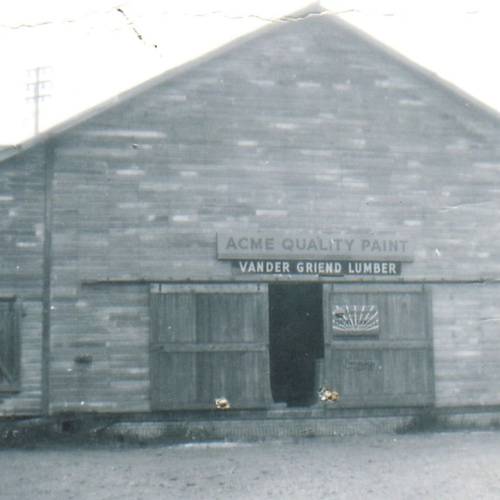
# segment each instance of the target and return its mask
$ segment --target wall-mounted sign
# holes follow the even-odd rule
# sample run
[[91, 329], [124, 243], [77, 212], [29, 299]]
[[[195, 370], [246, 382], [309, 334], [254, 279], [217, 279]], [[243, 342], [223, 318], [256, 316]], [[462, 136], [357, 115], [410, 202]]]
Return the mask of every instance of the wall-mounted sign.
[[403, 238], [382, 238], [327, 234], [251, 232], [229, 232], [217, 234], [217, 259], [240, 260], [250, 259], [271, 260], [285, 259], [291, 261], [301, 260], [318, 261], [322, 260], [351, 261], [413, 261], [413, 250], [408, 240]]
[[280, 260], [234, 260], [232, 265], [237, 273], [246, 274], [283, 274], [306, 275], [334, 276], [357, 275], [380, 275], [395, 276], [401, 274], [401, 262], [373, 261], [302, 261]]
[[378, 333], [379, 329], [379, 311], [377, 306], [373, 305], [350, 305], [340, 306], [336, 305], [332, 311], [332, 330], [335, 335], [370, 335]]

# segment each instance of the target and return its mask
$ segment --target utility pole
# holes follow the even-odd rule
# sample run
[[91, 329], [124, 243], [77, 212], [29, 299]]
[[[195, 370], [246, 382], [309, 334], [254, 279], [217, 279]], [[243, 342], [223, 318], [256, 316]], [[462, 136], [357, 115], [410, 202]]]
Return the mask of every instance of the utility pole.
[[51, 84], [50, 80], [42, 79], [44, 75], [51, 67], [37, 67], [28, 71], [28, 76], [34, 79], [26, 85], [28, 92], [32, 92], [34, 94], [27, 98], [27, 101], [33, 101], [35, 106], [34, 119], [34, 131], [35, 135], [38, 134], [39, 130], [40, 103], [52, 96], [44, 91], [46, 87]]

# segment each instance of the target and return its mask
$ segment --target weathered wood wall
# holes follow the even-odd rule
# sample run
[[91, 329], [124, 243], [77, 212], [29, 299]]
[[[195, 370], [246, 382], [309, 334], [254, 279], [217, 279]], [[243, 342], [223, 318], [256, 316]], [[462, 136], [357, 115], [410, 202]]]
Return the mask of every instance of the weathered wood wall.
[[[410, 239], [415, 245], [415, 262], [403, 265], [403, 280], [460, 280], [495, 277], [500, 271], [500, 241], [495, 237], [500, 211], [497, 188], [500, 177], [499, 124], [455, 95], [352, 35], [349, 31], [324, 18], [312, 18], [304, 22], [288, 24], [175, 77], [61, 135], [56, 155], [54, 234], [54, 339], [63, 339], [67, 349], [53, 352], [61, 365], [54, 364], [54, 408], [67, 403], [78, 404], [79, 397], [68, 398], [64, 383], [68, 364], [88, 349], [76, 343], [82, 329], [73, 323], [77, 308], [87, 331], [107, 333], [111, 342], [103, 347], [103, 359], [113, 355], [115, 339], [127, 337], [106, 315], [106, 305], [82, 306], [81, 294], [91, 295], [93, 288], [81, 289], [81, 281], [108, 280], [170, 281], [174, 280], [236, 280], [229, 263], [216, 261], [215, 244], [217, 230], [309, 230], [331, 232], [394, 234]], [[109, 400], [124, 400], [125, 388], [115, 391], [89, 382], [86, 395], [89, 408], [99, 407]], [[143, 311], [140, 324], [130, 335], [131, 344], [142, 339], [135, 358], [126, 362], [146, 370], [145, 352], [149, 327]], [[439, 402], [451, 401], [441, 367], [446, 351], [437, 351]], [[110, 288], [108, 300], [132, 316], [138, 306], [132, 302], [120, 304], [120, 287]], [[145, 408], [145, 372], [129, 408]], [[110, 375], [126, 370], [125, 362], [106, 365]], [[434, 307], [438, 319], [433, 333], [440, 339], [442, 311]], [[460, 374], [464, 384], [469, 377], [464, 370]]]
[[269, 351], [268, 294], [266, 285], [164, 285], [153, 286], [151, 297], [151, 404], [154, 409], [213, 409], [215, 400], [224, 398], [237, 408], [268, 408], [272, 402], [269, 373]]
[[[403, 264], [402, 281], [437, 280], [450, 285], [434, 287], [436, 390], [438, 404], [498, 402], [490, 366], [484, 379], [477, 375], [475, 390], [467, 390], [471, 371], [479, 373], [497, 337], [495, 322], [472, 321], [468, 332], [465, 312], [450, 313], [469, 298], [467, 280], [496, 279], [500, 271], [500, 240], [496, 236], [500, 223], [500, 123], [424, 75], [384, 53], [325, 16], [312, 16], [303, 21], [287, 23], [183, 73], [168, 79], [57, 136], [55, 155], [52, 296], [52, 410], [141, 410], [149, 408], [149, 339], [148, 282], [186, 281], [236, 281], [229, 263], [216, 260], [216, 232], [229, 230], [316, 231], [401, 236], [414, 242], [415, 262]], [[4, 208], [2, 293], [19, 295], [28, 313], [23, 320], [23, 393], [4, 402], [0, 410], [35, 409], [39, 395], [42, 222], [42, 162], [37, 148], [2, 165], [0, 203]], [[496, 287], [491, 285], [492, 292], [473, 295], [475, 307], [496, 315]], [[471, 341], [477, 354], [469, 357]], [[462, 334], [452, 336], [459, 324]], [[462, 362], [452, 364], [452, 355]]]
[[150, 409], [149, 366], [150, 340], [149, 331], [149, 285], [96, 285], [79, 289], [77, 301], [58, 301], [52, 315], [52, 367], [51, 390], [53, 411], [146, 411]]
[[449, 285], [434, 286], [433, 300], [436, 397], [436, 404], [442, 406], [500, 404], [500, 372], [498, 368], [500, 360], [500, 287], [496, 284]]
[[58, 168], [58, 190], [77, 197], [80, 234], [88, 234], [87, 243], [81, 242], [89, 260], [79, 269], [82, 279], [184, 279], [192, 276], [231, 279], [229, 267], [214, 260], [215, 232], [228, 229], [250, 229], [338, 231], [401, 235], [415, 242], [416, 262], [403, 268], [407, 279], [458, 279], [495, 277], [500, 270], [500, 242], [492, 236], [499, 223], [500, 144], [498, 123], [466, 102], [357, 39], [325, 18], [288, 25], [160, 85], [76, 128], [61, 138]]
[[42, 145], [0, 164], [0, 288], [0, 297], [16, 297], [16, 305], [23, 311], [20, 319], [21, 381], [19, 394], [0, 393], [0, 415], [39, 413], [41, 401], [41, 379], [42, 285], [45, 174], [43, 165], [44, 159], [44, 146]]
[[[434, 386], [432, 336], [430, 320], [430, 306], [426, 290], [420, 285], [406, 285], [398, 284], [394, 286], [352, 285], [335, 285], [325, 286], [325, 358], [323, 371], [324, 383], [342, 394], [339, 404], [344, 407], [394, 407], [429, 406], [435, 403]], [[339, 324], [352, 326], [359, 320], [370, 318], [374, 330], [370, 333], [366, 323], [358, 332], [356, 328], [333, 329], [334, 311], [345, 307], [350, 308], [345, 314], [345, 319]], [[355, 313], [363, 307], [374, 309], [373, 313]]]

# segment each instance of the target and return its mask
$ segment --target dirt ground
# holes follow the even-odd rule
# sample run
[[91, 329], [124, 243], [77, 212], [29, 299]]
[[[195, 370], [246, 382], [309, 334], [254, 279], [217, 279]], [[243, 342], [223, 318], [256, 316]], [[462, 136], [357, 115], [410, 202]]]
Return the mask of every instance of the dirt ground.
[[500, 498], [500, 432], [479, 432], [429, 433], [405, 435], [385, 435], [277, 441], [254, 443], [213, 443], [166, 446], [105, 446], [91, 447], [71, 446], [28, 449], [1, 449], [0, 454], [0, 500], [67, 500], [71, 499], [114, 500], [178, 499], [203, 500], [228, 498], [239, 500], [268, 498], [293, 500], [310, 499], [396, 499], [475, 500]]

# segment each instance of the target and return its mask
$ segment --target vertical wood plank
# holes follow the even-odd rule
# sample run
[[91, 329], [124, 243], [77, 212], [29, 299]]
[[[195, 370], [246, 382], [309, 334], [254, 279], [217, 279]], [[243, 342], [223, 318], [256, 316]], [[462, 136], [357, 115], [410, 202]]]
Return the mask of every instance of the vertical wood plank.
[[156, 409], [214, 408], [214, 399], [226, 396], [232, 405], [239, 408], [264, 407], [270, 405], [267, 305], [266, 286], [252, 293], [245, 289], [249, 285], [241, 285], [242, 293], [238, 293], [238, 285], [231, 285], [226, 288], [222, 285], [205, 285], [201, 288], [194, 288], [188, 293], [181, 287], [164, 285], [164, 293], [157, 287], [151, 290], [151, 303], [153, 358], [151, 377], [153, 405]]
[[[351, 288], [333, 285], [325, 288], [326, 319], [328, 323], [326, 344], [327, 350], [324, 369], [326, 381], [330, 378], [341, 396], [341, 404], [348, 406], [410, 406], [431, 404], [434, 400], [432, 354], [432, 343], [428, 326], [428, 314], [429, 300], [421, 286], [411, 290], [402, 288], [400, 293], [395, 289], [379, 286], [372, 290], [367, 285], [364, 290], [361, 286]], [[348, 332], [339, 333], [331, 329], [332, 311], [336, 306], [353, 308], [363, 306], [377, 306], [379, 313], [379, 331], [365, 336], [355, 331], [350, 337]]]

